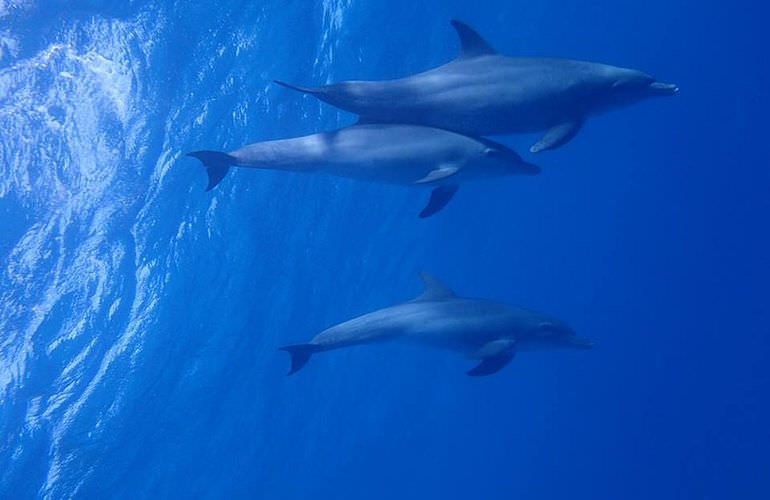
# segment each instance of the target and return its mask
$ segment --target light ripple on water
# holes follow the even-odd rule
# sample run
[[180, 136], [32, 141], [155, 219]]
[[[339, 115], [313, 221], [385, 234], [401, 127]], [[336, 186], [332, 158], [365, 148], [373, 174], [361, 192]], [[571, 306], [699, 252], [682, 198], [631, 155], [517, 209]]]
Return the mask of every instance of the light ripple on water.
[[[21, 410], [22, 427], [10, 417], [0, 421], [0, 429], [12, 438], [0, 444], [0, 490], [14, 472], [14, 463], [27, 461], [25, 446], [32, 439], [45, 442], [49, 461], [39, 493], [45, 497], [70, 497], [76, 494], [94, 468], [87, 458], [112, 419], [120, 413], [130, 372], [140, 361], [145, 337], [156, 319], [163, 292], [178, 261], [178, 246], [197, 231], [216, 237], [221, 192], [213, 194], [208, 205], [180, 212], [175, 219], [163, 211], [163, 186], [173, 164], [179, 159], [178, 141], [210, 119], [208, 103], [191, 93], [165, 117], [153, 116], [157, 98], [144, 88], [144, 72], [153, 58], [165, 19], [158, 12], [145, 12], [130, 20], [114, 20], [94, 16], [62, 28], [58, 39], [30, 58], [16, 60], [0, 71], [0, 115], [0, 197], [12, 196], [32, 221], [11, 245], [7, 264], [0, 277], [0, 403], [8, 416]], [[313, 72], [317, 80], [330, 71], [334, 47], [350, 0], [327, 0], [323, 2], [322, 27]], [[270, 107], [268, 92], [276, 90], [267, 84], [247, 99], [239, 97], [233, 104], [232, 123], [247, 127], [251, 106]], [[231, 45], [219, 47], [243, 57], [258, 45], [258, 32], [240, 30], [231, 34]], [[223, 94], [237, 94], [244, 75], [230, 73], [220, 81]], [[0, 32], [0, 54], [18, 54], [18, 40], [9, 33]], [[146, 139], [155, 122], [162, 126], [160, 151], [149, 151]], [[167, 225], [161, 231], [169, 246], [158, 256], [158, 228]], [[201, 79], [217, 61], [201, 64]], [[0, 2], [0, 17], [15, 5]], [[197, 109], [191, 118], [179, 115], [181, 109]]]
[[[142, 174], [141, 158], [147, 107], [136, 71], [141, 69], [150, 45], [148, 33], [148, 15], [128, 22], [96, 18], [72, 25], [59, 41], [44, 48], [39, 53], [0, 70], [0, 89], [5, 97], [0, 106], [0, 124], [5, 132], [0, 138], [0, 197], [12, 196], [33, 220], [11, 247], [0, 280], [2, 299], [0, 306], [0, 403], [6, 409], [24, 407], [24, 429], [20, 434], [9, 416], [0, 425], [14, 437], [0, 445], [0, 451], [12, 448], [0, 477], [3, 482], [13, 470], [12, 462], [24, 459], [23, 440], [34, 432], [48, 432], [49, 464], [42, 496], [72, 495], [86, 477], [67, 477], [68, 485], [58, 484], [67, 465], [77, 459], [77, 450], [63, 444], [72, 426], [116, 359], [136, 353], [143, 330], [157, 303], [163, 283], [152, 279], [152, 261], [136, 267], [142, 253], [128, 227], [145, 197], [125, 188]], [[103, 419], [114, 413], [120, 391], [102, 403], [92, 429], [103, 428]], [[78, 33], [88, 32], [89, 43], [79, 47]], [[78, 338], [90, 328], [92, 335], [85, 343]], [[136, 269], [133, 277], [126, 277], [125, 267]], [[8, 38], [2, 33], [2, 47], [9, 47]]]

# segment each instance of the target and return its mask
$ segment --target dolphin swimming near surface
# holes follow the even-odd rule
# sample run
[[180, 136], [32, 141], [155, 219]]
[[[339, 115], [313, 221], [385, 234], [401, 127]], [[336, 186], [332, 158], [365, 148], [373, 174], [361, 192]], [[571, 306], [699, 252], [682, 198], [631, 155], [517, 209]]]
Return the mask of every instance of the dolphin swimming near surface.
[[518, 351], [565, 348], [590, 348], [593, 344], [588, 340], [577, 336], [571, 328], [562, 321], [545, 314], [484, 299], [461, 298], [430, 274], [421, 273], [426, 288], [421, 295], [411, 301], [372, 312], [331, 327], [314, 337], [309, 343], [280, 347], [291, 355], [290, 375], [301, 369], [313, 354], [345, 347], [395, 340], [404, 340], [458, 351], [480, 362], [466, 374], [473, 376], [482, 376], [496, 373], [512, 360]]
[[652, 77], [640, 71], [596, 63], [564, 59], [509, 57], [500, 54], [469, 26], [454, 19], [452, 23], [459, 36], [461, 48], [459, 56], [451, 62], [425, 72], [399, 79], [383, 81], [344, 81], [315, 88], [299, 86], [276, 80], [278, 84], [312, 95], [339, 108], [360, 115], [361, 122], [408, 123], [444, 128], [475, 136], [523, 133], [546, 131], [545, 135], [529, 149], [533, 152], [553, 149], [565, 144], [577, 134], [587, 117], [650, 97], [674, 95], [679, 91], [677, 85], [658, 82]]
[[211, 190], [223, 179], [231, 166], [237, 166], [276, 170], [317, 173], [383, 183], [434, 187], [430, 198], [420, 217], [433, 215], [446, 205], [457, 191], [459, 183], [472, 179], [522, 174], [531, 175], [539, 173], [539, 168], [522, 160], [520, 156], [508, 147], [488, 139], [471, 137], [445, 130], [415, 125], [369, 124], [356, 125], [338, 130], [289, 139], [258, 142], [227, 153], [215, 151], [195, 151], [187, 154], [201, 160], [206, 167], [209, 179], [207, 190]]

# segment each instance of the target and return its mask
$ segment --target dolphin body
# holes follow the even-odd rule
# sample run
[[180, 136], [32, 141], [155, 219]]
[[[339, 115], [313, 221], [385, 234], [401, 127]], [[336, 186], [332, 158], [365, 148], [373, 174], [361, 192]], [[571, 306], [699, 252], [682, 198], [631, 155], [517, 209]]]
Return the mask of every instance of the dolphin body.
[[445, 130], [423, 126], [387, 124], [356, 125], [338, 130], [289, 139], [258, 142], [227, 153], [215, 151], [198, 151], [187, 154], [201, 160], [206, 167], [209, 179], [207, 190], [214, 188], [224, 177], [231, 166], [314, 173], [324, 173], [336, 176], [383, 183], [433, 187], [429, 202], [420, 214], [420, 218], [433, 215], [446, 205], [457, 191], [459, 182], [481, 178], [520, 174], [531, 175], [539, 173], [539, 168], [522, 160], [520, 156], [508, 147], [488, 139], [471, 137]]
[[590, 348], [593, 343], [575, 335], [572, 329], [563, 322], [546, 314], [482, 299], [461, 298], [430, 274], [421, 273], [426, 288], [420, 296], [411, 301], [372, 312], [331, 327], [314, 337], [309, 343], [285, 346], [280, 348], [291, 355], [290, 375], [300, 370], [315, 353], [351, 346], [394, 340], [405, 340], [458, 351], [480, 362], [466, 374], [473, 376], [484, 376], [496, 373], [512, 360], [517, 351], [565, 348]]
[[408, 123], [444, 128], [471, 135], [494, 135], [546, 131], [545, 135], [529, 150], [536, 152], [556, 148], [566, 143], [576, 135], [587, 117], [614, 108], [625, 106], [648, 97], [671, 95], [678, 93], [677, 85], [658, 82], [652, 77], [640, 71], [596, 63], [554, 58], [514, 58], [499, 54], [476, 32], [464, 23], [454, 20], [452, 24], [459, 35], [461, 47], [460, 55], [451, 62], [425, 72], [399, 79], [383, 81], [345, 81], [315, 88], [297, 86], [280, 81], [276, 83], [314, 96], [341, 109], [360, 115], [362, 122], [395, 123]]

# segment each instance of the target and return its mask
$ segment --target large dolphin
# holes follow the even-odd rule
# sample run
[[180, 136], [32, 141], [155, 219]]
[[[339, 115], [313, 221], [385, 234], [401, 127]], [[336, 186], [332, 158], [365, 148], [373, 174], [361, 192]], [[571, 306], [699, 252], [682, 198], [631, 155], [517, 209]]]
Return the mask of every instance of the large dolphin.
[[366, 314], [326, 329], [307, 343], [281, 347], [291, 355], [290, 375], [300, 370], [314, 353], [358, 345], [394, 340], [404, 340], [458, 351], [480, 362], [466, 374], [473, 376], [493, 375], [512, 360], [517, 351], [563, 348], [590, 348], [593, 343], [575, 335], [574, 331], [562, 321], [545, 314], [488, 300], [457, 297], [451, 290], [430, 274], [422, 273], [425, 289], [423, 293], [413, 300]]
[[460, 182], [480, 178], [520, 174], [530, 175], [539, 173], [539, 168], [523, 161], [519, 155], [504, 145], [482, 138], [474, 138], [446, 130], [414, 125], [369, 124], [356, 125], [338, 130], [289, 139], [258, 142], [227, 153], [215, 151], [199, 151], [188, 154], [204, 162], [209, 178], [208, 191], [222, 180], [231, 166], [240, 166], [275, 170], [320, 173], [375, 182], [434, 187], [430, 198], [420, 217], [433, 215], [448, 203], [457, 190]]
[[362, 122], [395, 123], [410, 123], [444, 128], [472, 135], [491, 135], [545, 131], [545, 136], [530, 148], [532, 152], [554, 149], [566, 143], [575, 136], [588, 116], [633, 103], [648, 97], [672, 95], [678, 92], [677, 85], [658, 82], [652, 77], [640, 71], [596, 63], [553, 58], [514, 58], [499, 54], [477, 33], [464, 23], [454, 20], [452, 24], [459, 35], [461, 47], [460, 55], [451, 62], [425, 72], [399, 79], [384, 81], [345, 81], [315, 88], [303, 87], [278, 81], [281, 85], [310, 94], [337, 107], [360, 115]]

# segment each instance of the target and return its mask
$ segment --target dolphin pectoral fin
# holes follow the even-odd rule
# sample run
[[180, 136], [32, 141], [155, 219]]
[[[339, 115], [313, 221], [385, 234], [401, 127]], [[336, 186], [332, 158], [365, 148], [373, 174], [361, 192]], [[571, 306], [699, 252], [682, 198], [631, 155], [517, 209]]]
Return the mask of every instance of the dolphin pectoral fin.
[[[419, 214], [419, 218], [426, 218], [440, 211], [452, 198], [458, 189], [458, 185], [441, 185], [432, 190], [427, 206]], [[423, 177], [415, 182], [415, 184], [425, 184], [437, 182], [448, 178], [458, 173], [461, 166], [457, 165], [446, 165], [433, 170]]]
[[298, 344], [281, 347], [280, 349], [289, 353], [291, 357], [291, 367], [287, 375], [292, 375], [301, 369], [309, 360], [311, 356], [318, 349], [312, 344]]
[[467, 372], [468, 376], [484, 376], [496, 373], [509, 363], [515, 357], [516, 351], [515, 340], [511, 339], [500, 339], [488, 343], [484, 345], [475, 353], [470, 357], [479, 358], [482, 360], [477, 366]]
[[460, 40], [461, 48], [458, 58], [465, 58], [496, 54], [498, 52], [473, 29], [466, 24], [458, 20], [452, 20], [451, 23], [455, 29]]
[[417, 184], [424, 184], [438, 181], [446, 178], [456, 174], [461, 168], [457, 166], [444, 166], [439, 168], [430, 171], [426, 176], [414, 182]]
[[428, 203], [418, 216], [421, 218], [426, 218], [436, 213], [445, 207], [457, 191], [459, 186], [455, 185], [443, 185], [435, 188], [431, 193]]
[[485, 344], [477, 351], [471, 355], [471, 359], [483, 359], [500, 355], [512, 350], [515, 348], [515, 340], [511, 339], [501, 339], [492, 341]]
[[511, 350], [503, 353], [496, 356], [484, 358], [477, 366], [467, 372], [467, 375], [472, 376], [484, 376], [491, 375], [498, 372], [510, 362], [515, 357], [515, 350]]
[[581, 128], [583, 123], [582, 119], [565, 122], [555, 126], [548, 130], [541, 140], [536, 143], [530, 148], [530, 152], [535, 153], [546, 150], [555, 149], [567, 143], [578, 133]]

